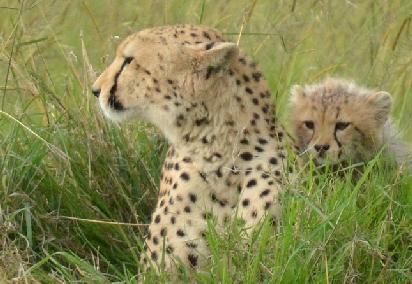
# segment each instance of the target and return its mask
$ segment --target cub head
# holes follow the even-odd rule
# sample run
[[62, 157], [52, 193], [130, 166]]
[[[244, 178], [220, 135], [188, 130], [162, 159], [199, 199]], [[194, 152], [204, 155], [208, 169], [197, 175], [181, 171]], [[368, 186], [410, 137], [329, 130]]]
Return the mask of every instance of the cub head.
[[93, 85], [92, 92], [98, 98], [100, 106], [106, 116], [114, 120], [120, 120], [131, 117], [136, 117], [144, 119], [156, 125], [166, 134], [185, 122], [189, 121], [188, 116], [202, 116], [202, 109], [195, 110], [202, 99], [215, 100], [214, 96], [218, 96], [219, 92], [214, 92], [224, 80], [223, 73], [238, 55], [238, 48], [234, 43], [226, 42], [195, 42], [186, 31], [187, 36], [177, 29], [153, 28], [155, 29], [144, 30], [128, 37], [118, 47], [113, 62], [106, 68]]
[[352, 82], [339, 79], [328, 78], [322, 82], [316, 84], [301, 86], [297, 85], [292, 88], [290, 102], [290, 121], [296, 139], [302, 152], [309, 153], [317, 165], [323, 164], [327, 161], [333, 165], [346, 161], [359, 162], [369, 159], [382, 145], [383, 127], [388, 118], [392, 102], [391, 96], [387, 92], [370, 90], [358, 86]]

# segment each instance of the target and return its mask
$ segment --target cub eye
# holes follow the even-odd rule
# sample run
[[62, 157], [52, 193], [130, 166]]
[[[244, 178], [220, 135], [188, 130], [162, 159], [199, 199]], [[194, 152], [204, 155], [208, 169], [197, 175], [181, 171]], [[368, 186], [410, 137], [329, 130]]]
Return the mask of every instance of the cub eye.
[[304, 121], [304, 124], [307, 128], [312, 130], [313, 128], [314, 130], [314, 122], [309, 120], [308, 121]]
[[337, 122], [335, 128], [336, 130], [340, 130], [340, 131], [345, 129], [351, 124], [348, 122]]

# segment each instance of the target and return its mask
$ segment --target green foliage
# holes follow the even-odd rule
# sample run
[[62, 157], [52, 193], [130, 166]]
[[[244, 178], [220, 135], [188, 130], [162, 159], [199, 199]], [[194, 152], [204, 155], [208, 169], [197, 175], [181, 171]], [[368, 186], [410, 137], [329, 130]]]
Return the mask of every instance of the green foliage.
[[[94, 75], [92, 67], [100, 71], [109, 63], [120, 38], [143, 28], [157, 25], [181, 23], [200, 23], [218, 28], [235, 41], [239, 40], [241, 48], [258, 61], [270, 85], [280, 118], [284, 119], [289, 87], [294, 83], [311, 82], [328, 75], [337, 75], [356, 79], [359, 83], [389, 91], [395, 98], [394, 113], [406, 135], [410, 137], [409, 121], [412, 108], [412, 3], [407, 0], [379, 1], [294, 1], [247, 0], [215, 1], [210, 0], [118, 1], [102, 0], [68, 1], [0, 0], [0, 221], [0, 281], [11, 279], [45, 282], [115, 282], [136, 283], [144, 229], [143, 224], [147, 223], [156, 200], [160, 170], [167, 144], [153, 127], [136, 121], [118, 125], [108, 122], [102, 115], [90, 91]], [[349, 169], [338, 175], [330, 172], [315, 173], [313, 169], [301, 174], [297, 185], [284, 193], [282, 199], [284, 210], [280, 226], [273, 228], [267, 221], [252, 238], [247, 238], [244, 229], [234, 221], [225, 234], [216, 234], [211, 223], [207, 236], [212, 253], [211, 263], [207, 270], [196, 274], [182, 268], [181, 278], [188, 281], [234, 283], [273, 282], [277, 283], [332, 282], [404, 283], [412, 281], [412, 178], [378, 157], [365, 166], [365, 174], [358, 179], [352, 179], [354, 169]], [[159, 276], [149, 272], [146, 283], [167, 282], [170, 276], [162, 271]]]

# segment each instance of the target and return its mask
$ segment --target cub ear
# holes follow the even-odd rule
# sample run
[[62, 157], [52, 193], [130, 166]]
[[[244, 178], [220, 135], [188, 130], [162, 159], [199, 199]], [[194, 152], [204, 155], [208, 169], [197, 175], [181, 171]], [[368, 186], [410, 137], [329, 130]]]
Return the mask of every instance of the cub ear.
[[382, 91], [378, 91], [370, 94], [367, 97], [367, 103], [373, 107], [374, 111], [374, 116], [377, 122], [380, 123], [385, 123], [388, 118], [392, 105], [392, 99], [391, 95], [387, 92]]
[[297, 103], [301, 98], [305, 97], [305, 95], [304, 88], [300, 85], [293, 85], [290, 92], [291, 94], [289, 101], [291, 105], [293, 105]]
[[193, 64], [195, 69], [199, 70], [208, 68], [217, 71], [229, 65], [238, 57], [239, 52], [239, 48], [235, 43], [229, 42], [210, 42], [206, 44], [199, 44], [192, 46], [188, 46], [188, 47], [194, 56]]

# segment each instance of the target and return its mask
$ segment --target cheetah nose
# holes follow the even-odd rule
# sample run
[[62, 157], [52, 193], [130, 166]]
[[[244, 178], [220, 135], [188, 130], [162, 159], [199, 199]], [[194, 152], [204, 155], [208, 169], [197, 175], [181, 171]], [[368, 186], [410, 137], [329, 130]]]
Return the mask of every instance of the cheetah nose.
[[326, 144], [322, 145], [315, 145], [314, 147], [317, 152], [321, 155], [325, 152], [330, 148], [330, 145]]
[[97, 99], [100, 95], [100, 91], [102, 90], [98, 89], [92, 89], [92, 93]]

